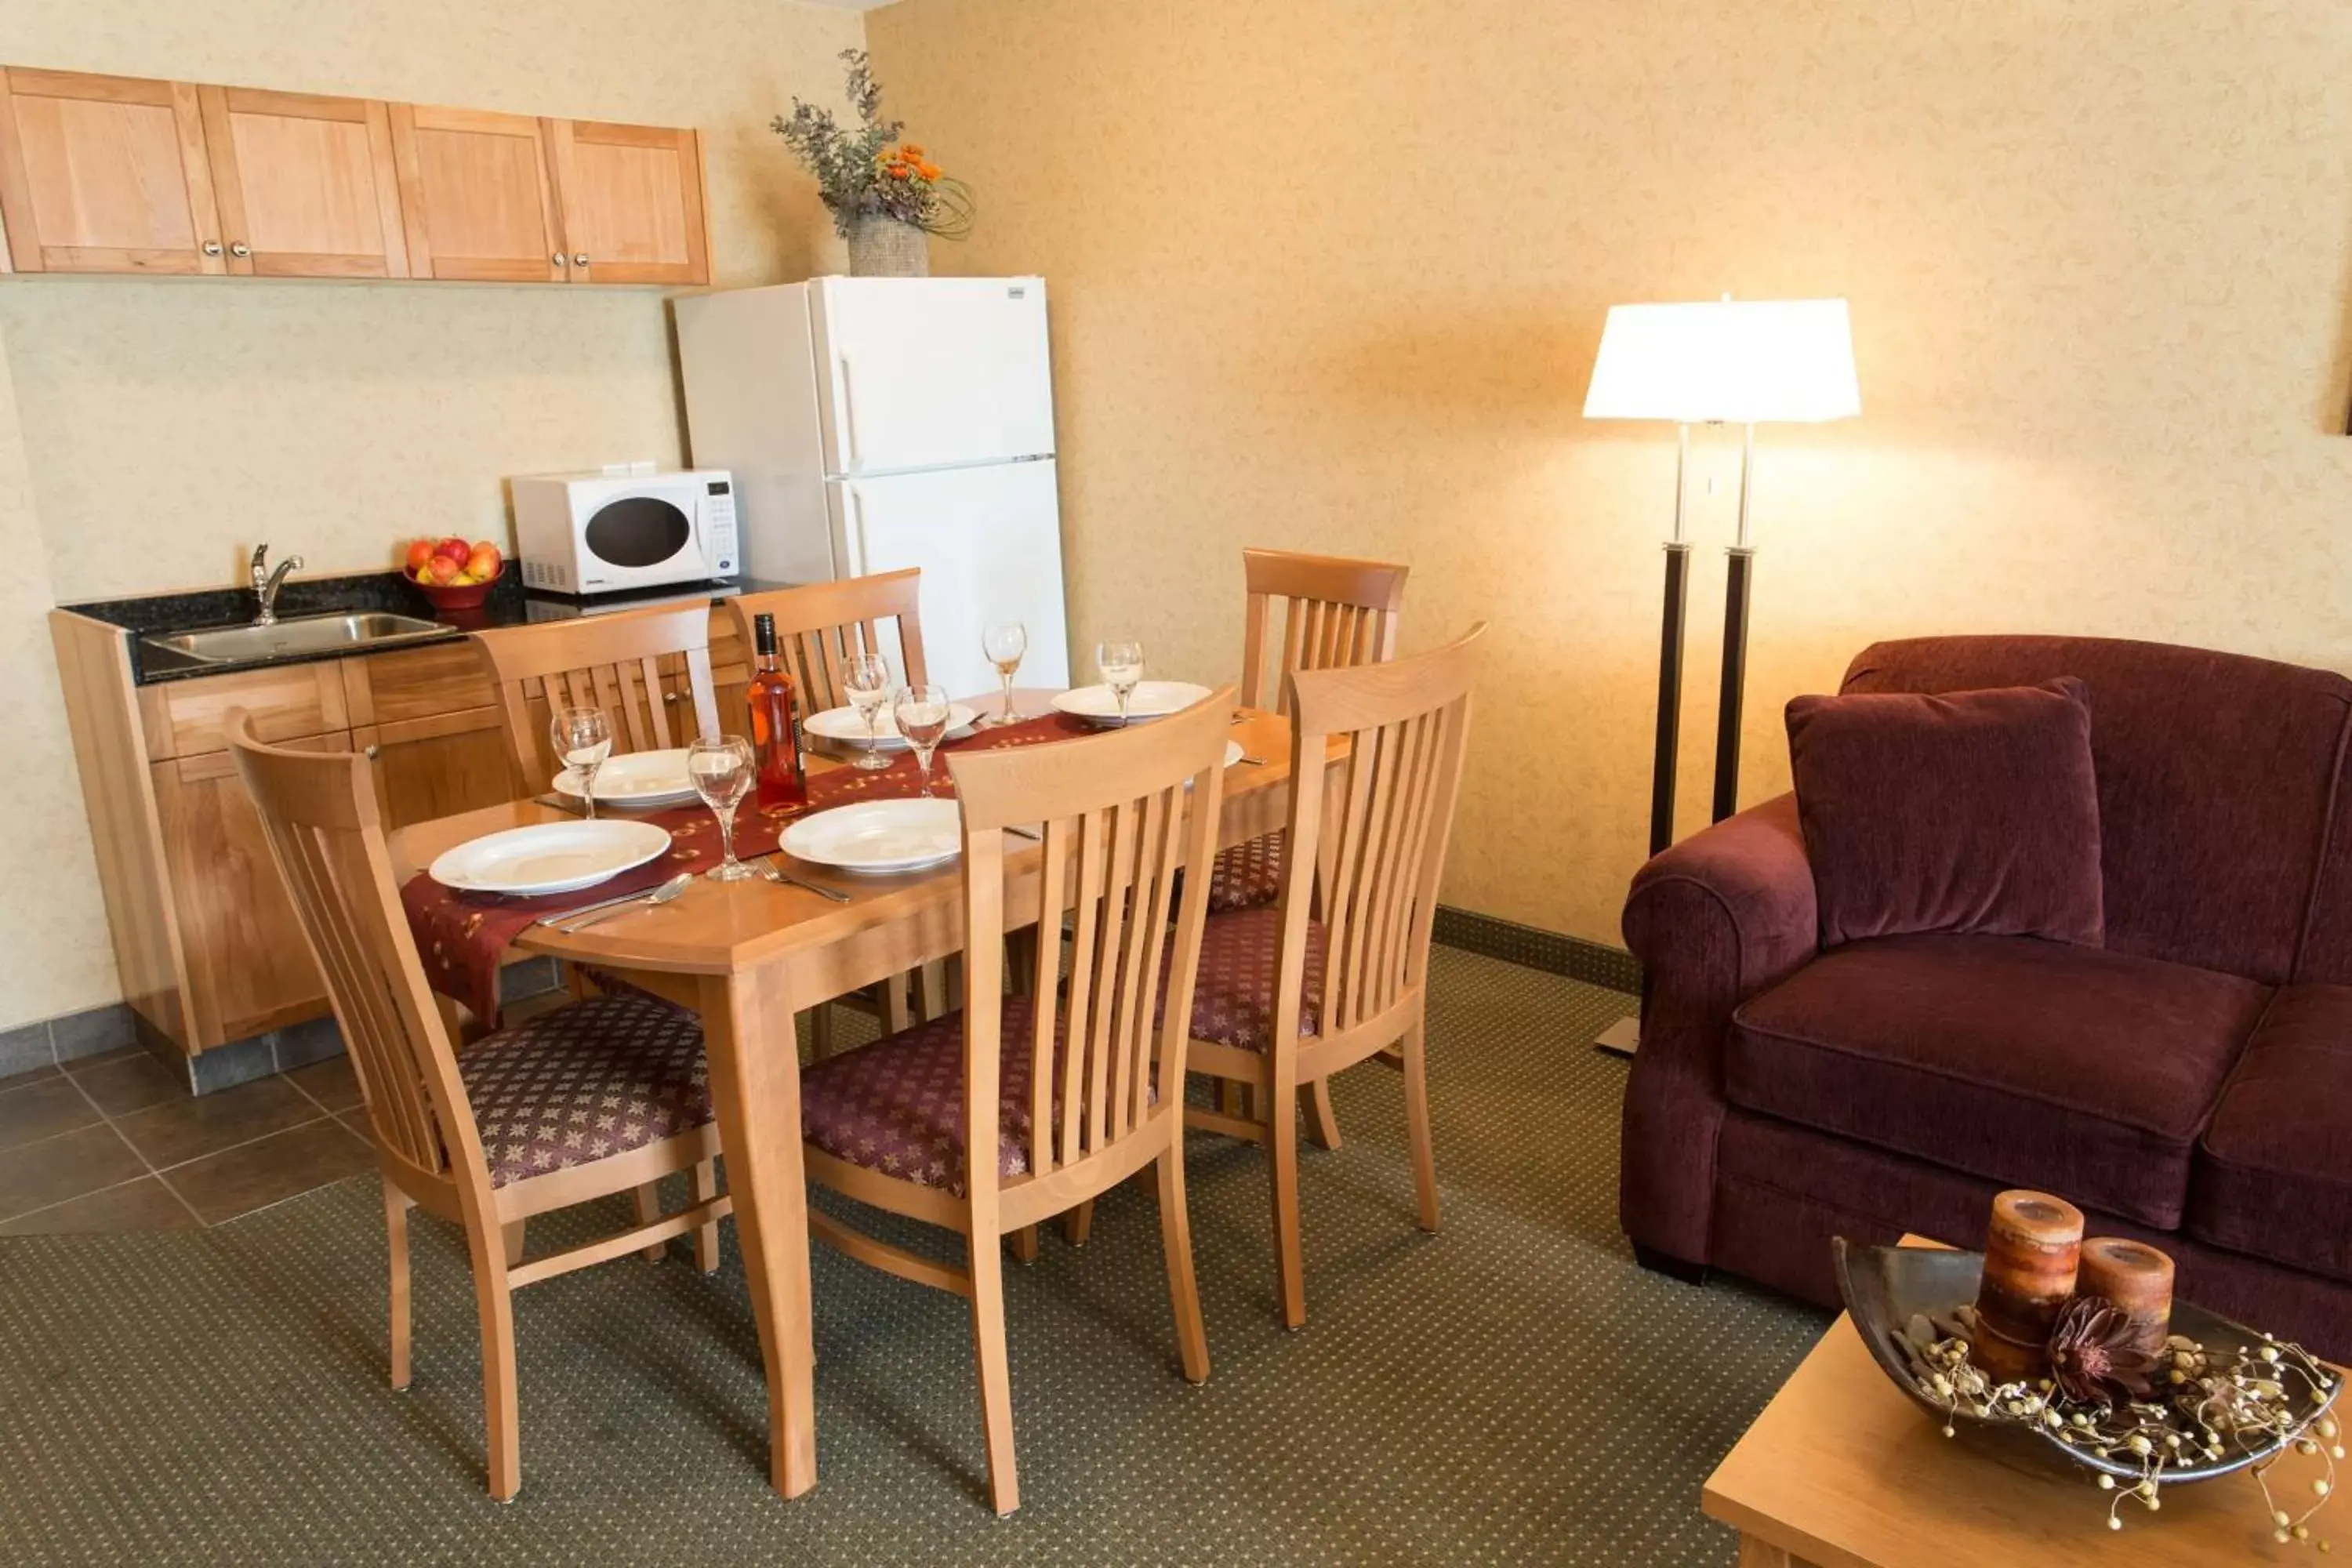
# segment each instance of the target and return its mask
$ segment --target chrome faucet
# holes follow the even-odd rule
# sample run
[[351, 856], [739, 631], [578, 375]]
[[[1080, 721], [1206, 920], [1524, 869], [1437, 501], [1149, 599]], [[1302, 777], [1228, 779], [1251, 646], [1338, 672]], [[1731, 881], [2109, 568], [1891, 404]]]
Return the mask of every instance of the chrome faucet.
[[288, 556], [273, 568], [268, 566], [268, 544], [265, 542], [255, 548], [250, 565], [251, 584], [258, 602], [258, 611], [251, 625], [267, 627], [276, 624], [275, 602], [286, 576], [304, 564], [299, 555]]

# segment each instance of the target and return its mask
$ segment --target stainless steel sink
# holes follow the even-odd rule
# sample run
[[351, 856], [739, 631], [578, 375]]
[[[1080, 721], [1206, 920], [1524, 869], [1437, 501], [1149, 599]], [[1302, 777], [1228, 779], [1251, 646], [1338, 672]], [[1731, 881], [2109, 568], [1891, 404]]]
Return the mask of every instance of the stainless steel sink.
[[146, 636], [142, 640], [150, 647], [204, 663], [226, 664], [351, 651], [457, 635], [456, 627], [384, 611], [286, 618], [268, 626], [248, 626]]

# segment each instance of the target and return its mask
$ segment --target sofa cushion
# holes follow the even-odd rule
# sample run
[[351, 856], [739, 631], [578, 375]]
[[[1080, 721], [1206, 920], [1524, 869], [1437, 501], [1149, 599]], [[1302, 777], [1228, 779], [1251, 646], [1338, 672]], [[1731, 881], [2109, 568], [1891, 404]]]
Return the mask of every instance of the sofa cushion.
[[2182, 1219], [2194, 1146], [2237, 1051], [2260, 1015], [2270, 988], [2238, 977], [2095, 949], [2011, 937], [1914, 935], [1855, 943], [1826, 954], [1738, 1009], [1727, 1053], [1727, 1097], [1733, 1104], [2011, 1184], [2031, 1186], [2169, 1230]]
[[1916, 932], [2025, 935], [2099, 946], [2103, 929], [2097, 783], [2093, 765], [2090, 715], [2081, 681], [2062, 678], [2037, 686], [1937, 694], [1871, 693], [1794, 698], [1785, 710], [1795, 794], [1815, 884], [1823, 945]]
[[[2338, 830], [2342, 863], [2314, 904], [2313, 884], [2330, 816], [2352, 686], [2338, 673], [2220, 652], [2118, 638], [1979, 635], [1875, 643], [1853, 658], [1842, 689], [1855, 692], [1969, 690], [2077, 676], [2087, 688], [2100, 805], [2106, 948], [2223, 971], [2276, 985], [2292, 978], [2352, 981], [2352, 834]], [[2308, 910], [2320, 963], [2294, 968]]]
[[2279, 992], [2231, 1073], [2200, 1148], [2189, 1210], [2189, 1230], [2205, 1240], [2285, 1265], [2352, 1282], [2352, 986], [2294, 985]]

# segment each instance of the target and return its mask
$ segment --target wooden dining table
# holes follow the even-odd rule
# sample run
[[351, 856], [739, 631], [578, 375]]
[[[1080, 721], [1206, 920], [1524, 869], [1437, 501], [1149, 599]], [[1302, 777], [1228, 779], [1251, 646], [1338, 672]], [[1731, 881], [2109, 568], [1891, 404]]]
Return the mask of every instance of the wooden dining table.
[[[960, 862], [898, 876], [866, 877], [791, 860], [792, 874], [851, 895], [845, 905], [761, 877], [726, 884], [701, 879], [672, 903], [625, 912], [573, 934], [534, 924], [512, 944], [511, 960], [545, 955], [594, 966], [698, 1011], [703, 1022], [709, 1083], [762, 1360], [769, 1404], [771, 1484], [787, 1498], [804, 1493], [816, 1483], [810, 1237], [803, 1171], [796, 1012], [961, 952], [964, 942]], [[1227, 769], [1218, 837], [1221, 848], [1283, 827], [1289, 796], [1290, 724], [1271, 711], [1237, 710], [1230, 734], [1253, 759]], [[395, 872], [404, 882], [447, 848], [494, 831], [568, 818], [563, 811], [528, 799], [409, 826], [390, 839]], [[1035, 885], [1041, 846], [1007, 853], [1007, 902]], [[1326, 764], [1326, 790], [1338, 785], [1346, 741], [1335, 739]], [[1039, 714], [1051, 694], [1026, 690], [1016, 695], [1017, 710]], [[996, 711], [996, 693], [972, 701], [984, 713]], [[812, 768], [845, 765], [841, 760], [811, 756]]]

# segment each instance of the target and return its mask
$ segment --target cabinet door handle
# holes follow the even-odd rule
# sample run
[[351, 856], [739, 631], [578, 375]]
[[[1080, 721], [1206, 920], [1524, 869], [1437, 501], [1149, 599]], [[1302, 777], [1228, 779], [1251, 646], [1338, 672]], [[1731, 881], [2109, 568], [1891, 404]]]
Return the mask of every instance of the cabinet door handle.
[[229, 247], [231, 256], [240, 258], [247, 258], [251, 255], [250, 247], [243, 242], [233, 242]]
[[208, 257], [216, 257], [222, 254], [223, 247], [217, 240], [206, 240], [202, 246], [202, 253]]
[[380, 745], [372, 743], [365, 746], [362, 750], [362, 755], [367, 759], [372, 761], [376, 759], [380, 753]]
[[673, 704], [678, 700], [678, 693], [673, 689], [664, 692], [664, 702]]
[[567, 258], [563, 253], [558, 251], [551, 255], [551, 263], [559, 268], [565, 266], [567, 262]]
[[586, 252], [573, 253], [572, 259], [574, 266], [584, 268], [590, 265], [590, 258]]

